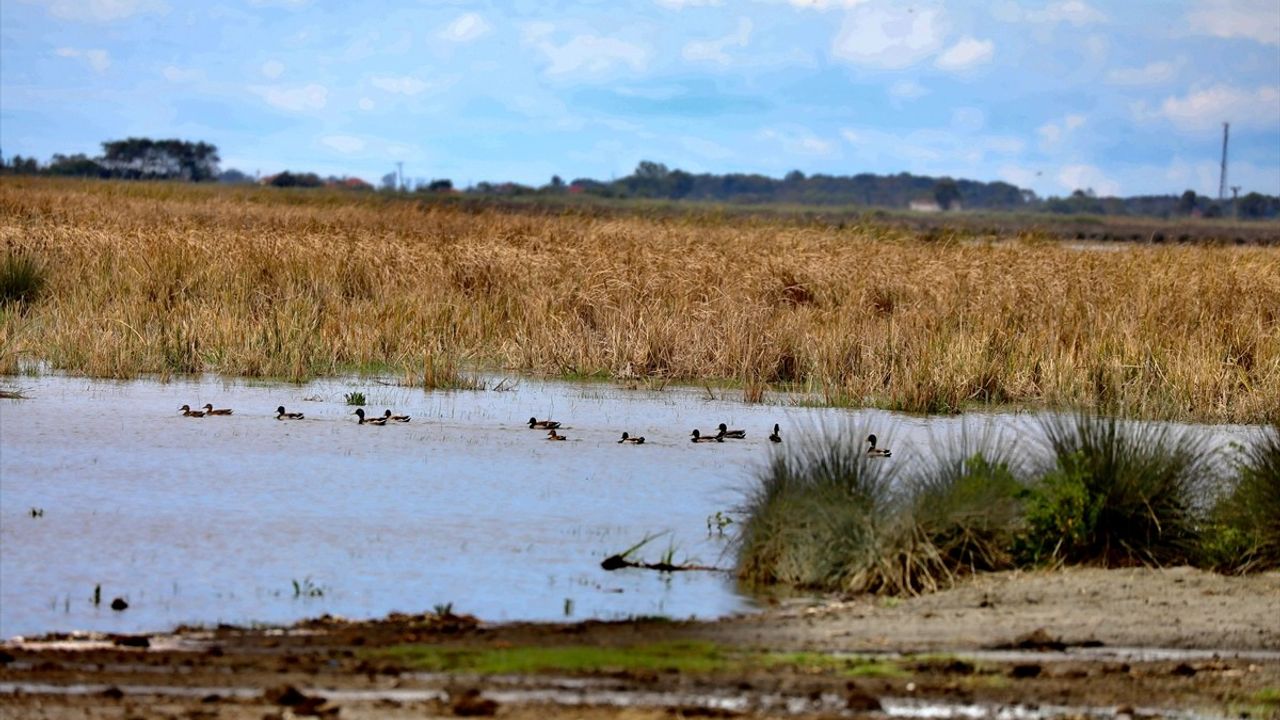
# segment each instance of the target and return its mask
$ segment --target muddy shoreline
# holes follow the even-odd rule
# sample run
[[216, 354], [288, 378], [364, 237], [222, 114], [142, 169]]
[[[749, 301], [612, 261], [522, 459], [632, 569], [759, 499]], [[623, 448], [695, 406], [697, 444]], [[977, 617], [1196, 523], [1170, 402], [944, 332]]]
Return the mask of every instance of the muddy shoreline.
[[[1280, 572], [1237, 578], [1177, 568], [1002, 573], [979, 577], [946, 592], [898, 601], [873, 598], [788, 601], [760, 613], [707, 622], [680, 622], [658, 618], [619, 622], [488, 624], [467, 616], [403, 615], [357, 622], [325, 617], [284, 628], [187, 628], [168, 635], [8, 640], [0, 660], [0, 716], [18, 718], [258, 718], [308, 715], [350, 718], [447, 717], [494, 713], [499, 717], [655, 718], [660, 717], [1138, 717], [1276, 717], [1280, 703]], [[526, 648], [611, 649], [638, 656], [653, 647], [680, 648], [667, 666], [631, 666], [624, 660], [584, 667], [502, 672], [427, 668], [413, 652], [425, 647], [434, 658], [515, 654]], [[681, 654], [712, 653], [719, 663], [683, 671]]]

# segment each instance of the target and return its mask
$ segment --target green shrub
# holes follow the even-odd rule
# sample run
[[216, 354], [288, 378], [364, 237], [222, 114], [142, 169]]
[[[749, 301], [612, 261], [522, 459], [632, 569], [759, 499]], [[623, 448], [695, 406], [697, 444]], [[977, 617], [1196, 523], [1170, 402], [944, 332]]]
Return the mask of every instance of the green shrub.
[[891, 489], [896, 463], [865, 456], [861, 440], [867, 433], [846, 428], [828, 439], [823, 433], [808, 433], [789, 443], [787, 452], [776, 455], [760, 476], [760, 482], [747, 499], [738, 542], [739, 577], [750, 583], [779, 583], [800, 587], [857, 591], [870, 589], [895, 513]]
[[17, 249], [8, 249], [0, 263], [0, 304], [16, 303], [27, 304], [35, 301], [46, 284], [47, 278], [47, 267], [33, 252]]
[[1043, 424], [1052, 460], [1026, 496], [1026, 529], [1018, 543], [1018, 555], [1023, 562], [1099, 563], [1105, 565], [1153, 564], [1160, 565], [1188, 562], [1194, 554], [1200, 523], [1196, 512], [1210, 476], [1209, 454], [1201, 437], [1190, 430], [1179, 431], [1151, 424], [1123, 423], [1114, 418], [1081, 414], [1051, 418]]
[[1280, 425], [1274, 425], [1262, 431], [1255, 441], [1245, 446], [1235, 464], [1236, 474], [1230, 489], [1219, 500], [1212, 511], [1202, 548], [1204, 564], [1222, 571], [1233, 572], [1263, 571], [1280, 568]]

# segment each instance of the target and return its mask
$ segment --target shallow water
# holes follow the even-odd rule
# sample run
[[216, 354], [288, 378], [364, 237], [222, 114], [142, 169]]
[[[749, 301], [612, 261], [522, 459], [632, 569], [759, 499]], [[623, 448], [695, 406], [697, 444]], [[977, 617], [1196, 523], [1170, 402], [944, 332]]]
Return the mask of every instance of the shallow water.
[[[840, 421], [874, 429], [895, 449], [894, 462], [911, 462], [937, 437], [977, 423], [1030, 434], [1034, 420], [1013, 414], [930, 419], [866, 410], [782, 408], [711, 398], [704, 389], [626, 390], [608, 384], [521, 381], [509, 391], [431, 392], [387, 386], [366, 379], [324, 380], [305, 385], [199, 380], [109, 382], [45, 375], [15, 381], [31, 399], [0, 402], [0, 637], [74, 630], [133, 632], [166, 630], [177, 624], [285, 623], [326, 613], [356, 618], [429, 611], [443, 602], [489, 621], [618, 618], [636, 615], [717, 617], [754, 608], [727, 573], [604, 572], [598, 562], [652, 533], [665, 533], [637, 555], [654, 562], [671, 546], [677, 559], [728, 568], [725, 537], [707, 534], [707, 516], [736, 507], [759, 469], [779, 448], [766, 440], [774, 421], [782, 424], [784, 438]], [[342, 398], [350, 390], [363, 390], [374, 414], [388, 408], [414, 416], [411, 423], [382, 427], [358, 426]], [[747, 440], [695, 445], [687, 441], [692, 426], [711, 431], [719, 421], [748, 430]], [[530, 415], [561, 420], [569, 442], [554, 443], [526, 426]], [[231, 417], [183, 418], [175, 408], [207, 403], [236, 409]], [[307, 414], [305, 421], [276, 422], [273, 409], [280, 404]], [[616, 444], [622, 430], [648, 437], [643, 447]], [[118, 595], [131, 605], [124, 613], [107, 608]], [[102, 605], [90, 602], [97, 584], [102, 586]], [[320, 594], [295, 595], [295, 582]], [[1241, 429], [1214, 428], [1229, 437]]]

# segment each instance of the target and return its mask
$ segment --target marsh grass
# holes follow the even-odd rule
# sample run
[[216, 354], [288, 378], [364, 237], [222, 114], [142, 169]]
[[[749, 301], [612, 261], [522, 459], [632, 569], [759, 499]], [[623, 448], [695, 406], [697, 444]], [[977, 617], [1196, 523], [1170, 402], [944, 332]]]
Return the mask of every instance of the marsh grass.
[[931, 451], [910, 459], [864, 457], [865, 428], [846, 427], [804, 434], [800, 442], [776, 453], [748, 497], [736, 548], [739, 577], [749, 585], [780, 584], [803, 588], [900, 596], [945, 589], [969, 574], [1018, 568], [1075, 564], [1109, 566], [1195, 564], [1242, 572], [1275, 568], [1280, 557], [1280, 433], [1272, 427], [1243, 451], [1231, 490], [1212, 506], [1210, 488], [1221, 484], [1221, 463], [1199, 432], [1076, 412], [1043, 419], [1044, 448], [1018, 447], [1003, 437], [965, 431], [956, 437], [931, 440]]
[[1235, 474], [1229, 490], [1220, 497], [1214, 507], [1207, 525], [1204, 558], [1206, 564], [1228, 572], [1248, 572], [1280, 569], [1280, 425], [1272, 425], [1259, 432], [1252, 441], [1241, 448], [1235, 460]]
[[1026, 497], [1026, 530], [1017, 548], [1026, 561], [1122, 565], [1143, 564], [1164, 565], [1188, 562], [1193, 558], [1199, 538], [1200, 516], [1212, 474], [1210, 450], [1197, 432], [1149, 423], [1125, 422], [1110, 416], [1076, 413], [1049, 417], [1042, 423], [1050, 458]]
[[461, 363], [567, 377], [624, 377], [729, 384], [750, 401], [767, 399], [769, 388], [792, 388], [840, 405], [869, 405], [920, 412], [952, 412], [987, 403], [1107, 408], [1128, 416], [1242, 422], [1275, 420], [1280, 389], [1280, 284], [1273, 248], [1131, 245], [1110, 253], [1087, 252], [1012, 235], [993, 243], [946, 231], [924, 240], [909, 228], [862, 219], [842, 228], [814, 221], [727, 213], [547, 212], [539, 208], [395, 200], [375, 194], [291, 193], [261, 189], [13, 178], [0, 185], [0, 234], [9, 250], [41, 258], [47, 276], [38, 300], [20, 313], [0, 312], [0, 371], [16, 372], [18, 358], [95, 377], [205, 372], [302, 380], [376, 366], [428, 388], [467, 387]]
[[35, 301], [47, 283], [48, 270], [45, 264], [35, 252], [29, 250], [15, 249], [11, 247], [6, 250], [0, 262], [0, 304], [15, 304], [20, 307]]
[[[827, 588], [855, 591], [868, 590], [882, 583], [880, 562], [890, 539], [895, 507], [892, 492], [895, 466], [864, 455], [860, 445], [826, 441], [823, 433], [804, 433], [789, 442], [789, 451], [776, 453], [753, 491], [746, 498], [738, 539], [739, 576], [753, 585], [775, 583], [808, 588]], [[839, 432], [846, 437], [861, 434], [861, 429], [843, 428]]]

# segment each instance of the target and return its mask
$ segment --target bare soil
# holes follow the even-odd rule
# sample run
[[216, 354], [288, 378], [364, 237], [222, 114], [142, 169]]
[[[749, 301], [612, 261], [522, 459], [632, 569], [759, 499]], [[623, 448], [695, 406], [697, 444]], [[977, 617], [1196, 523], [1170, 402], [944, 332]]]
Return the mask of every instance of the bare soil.
[[[762, 613], [712, 622], [638, 621], [491, 625], [464, 616], [400, 615], [365, 623], [323, 618], [283, 629], [180, 629], [173, 634], [143, 638], [13, 640], [0, 650], [0, 718], [413, 718], [469, 716], [638, 719], [681, 717], [885, 717], [927, 707], [1032, 717], [1163, 716], [1280, 717], [1280, 572], [1236, 578], [1177, 568], [1001, 573], [974, 578], [952, 590], [913, 599], [854, 598], [782, 602]], [[603, 667], [586, 671], [497, 676], [421, 672], [382, 650], [412, 642], [462, 650], [579, 645], [625, 647], [671, 641], [709, 642], [730, 652], [800, 653], [789, 660], [695, 673]], [[820, 653], [872, 653], [866, 665], [841, 666]], [[1131, 648], [1177, 650], [1150, 656]], [[1002, 656], [994, 648], [1016, 648]]]

